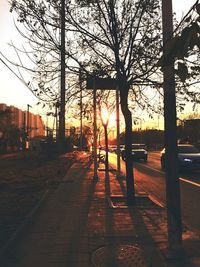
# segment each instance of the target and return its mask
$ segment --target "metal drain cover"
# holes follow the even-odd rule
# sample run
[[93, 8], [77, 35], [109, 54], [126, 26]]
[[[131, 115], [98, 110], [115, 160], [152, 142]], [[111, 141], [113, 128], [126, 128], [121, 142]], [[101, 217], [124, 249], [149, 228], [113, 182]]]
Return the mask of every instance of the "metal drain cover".
[[95, 267], [146, 267], [145, 261], [143, 260], [142, 253], [141, 249], [137, 246], [129, 245], [123, 245], [113, 246], [109, 245], [111, 246], [105, 246], [98, 249], [92, 254], [92, 262]]

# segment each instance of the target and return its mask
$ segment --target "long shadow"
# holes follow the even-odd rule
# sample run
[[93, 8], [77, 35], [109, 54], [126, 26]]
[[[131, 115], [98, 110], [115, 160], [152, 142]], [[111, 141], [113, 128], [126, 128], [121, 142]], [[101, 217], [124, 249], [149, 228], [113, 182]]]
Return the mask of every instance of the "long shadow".
[[[148, 242], [152, 243], [151, 237], [146, 228], [146, 226], [136, 207], [132, 208], [127, 207], [127, 209], [113, 209], [110, 207], [108, 207], [108, 202], [104, 204], [107, 205], [105, 212], [105, 226], [106, 230], [105, 235], [104, 245], [106, 248], [104, 251], [105, 255], [104, 255], [107, 266], [118, 266], [119, 264], [119, 257], [122, 257], [120, 260], [124, 261], [123, 263], [124, 265], [127, 260], [127, 264], [130, 259], [123, 258], [123, 255], [117, 255], [117, 253], [120, 253], [120, 249], [117, 248], [121, 247], [124, 250], [129, 249], [131, 246], [133, 249], [132, 251], [137, 248], [139, 251], [139, 241], [137, 237], [140, 231], [138, 230], [145, 232], [146, 237], [148, 234]], [[123, 224], [126, 217], [130, 217], [133, 224], [136, 230], [132, 233], [130, 232], [131, 230], [125, 231], [123, 234], [123, 226], [121, 230], [120, 222]], [[106, 198], [110, 198], [112, 189], [111, 187], [110, 178], [115, 179], [110, 177], [109, 173], [105, 173], [105, 192]], [[124, 197], [126, 193], [126, 189], [122, 179], [119, 178], [117, 181], [113, 181], [119, 183], [123, 195]], [[137, 220], [140, 225], [139, 229], [135, 226], [135, 221], [137, 215]], [[142, 264], [144, 258], [138, 260], [140, 260]], [[128, 251], [124, 253], [128, 256]], [[133, 255], [129, 255], [129, 257], [134, 257]], [[131, 237], [127, 235], [131, 233]], [[147, 257], [143, 252], [145, 258]], [[121, 232], [119, 234], [119, 228]], [[156, 264], [154, 267], [158, 267]], [[138, 255], [135, 256], [138, 257]], [[126, 221], [125, 224], [126, 226]], [[128, 212], [128, 216], [127, 215]]]
[[[95, 266], [118, 266], [120, 262], [117, 262], [116, 237], [116, 223], [115, 219], [113, 215], [113, 211], [109, 206], [108, 202], [109, 203], [108, 199], [110, 198], [111, 192], [110, 177], [109, 172], [105, 172], [105, 175], [100, 179], [104, 179], [100, 187], [101, 194], [104, 190], [104, 199], [102, 203], [103, 207], [103, 212], [102, 216], [104, 216], [104, 221], [102, 221], [103, 225], [102, 231], [100, 231], [101, 235], [102, 236], [98, 236], [94, 237], [96, 242], [95, 243], [95, 247], [93, 247], [93, 252], [92, 262], [96, 264]], [[99, 253], [97, 252], [102, 251]]]
[[[134, 220], [137, 220], [137, 223], [135, 223], [136, 232], [138, 233], [138, 243], [142, 249], [144, 255], [148, 266], [157, 266], [155, 267], [161, 266], [165, 266], [162, 264], [173, 264], [169, 266], [184, 267], [189, 267], [187, 266], [194, 267], [198, 265], [192, 263], [190, 256], [188, 257], [187, 253], [183, 250], [181, 256], [180, 252], [176, 256], [176, 252], [171, 252], [168, 248], [167, 238], [167, 233], [163, 233], [159, 228], [159, 224], [153, 225], [154, 221], [150, 222], [150, 224], [145, 223], [145, 213], [143, 216], [142, 211], [143, 208], [136, 207], [133, 211], [130, 207], [129, 210], [133, 223], [134, 223]], [[147, 207], [147, 208], [143, 210], [143, 214], [145, 212], [151, 221], [152, 212], [154, 209], [154, 212], [156, 208], [152, 207], [151, 208]], [[157, 228], [156, 233], [158, 240], [150, 233], [151, 229], [147, 229], [156, 226]], [[161, 235], [166, 234], [163, 240], [159, 240], [159, 234]], [[159, 213], [154, 216], [159, 216]], [[192, 245], [195, 246], [195, 244]], [[149, 215], [148, 213], [149, 210]]]
[[[83, 200], [80, 199], [79, 202], [84, 201], [81, 203], [83, 204], [76, 208], [77, 217], [73, 225], [74, 232], [71, 236], [70, 240], [68, 240], [69, 244], [66, 248], [66, 252], [65, 254], [68, 262], [72, 262], [73, 266], [73, 267], [77, 266], [75, 265], [76, 261], [77, 263], [78, 251], [81, 251], [81, 249], [83, 238], [88, 239], [86, 231], [87, 227], [88, 217], [89, 211], [92, 204], [92, 199], [93, 201], [96, 185], [98, 181], [93, 180], [92, 176], [90, 182], [85, 180], [85, 183], [89, 183], [89, 185], [85, 184], [86, 187], [88, 187], [88, 189], [82, 194], [87, 194], [87, 196], [83, 196]], [[84, 190], [83, 185], [84, 187], [84, 180], [82, 179], [79, 184], [80, 190]], [[88, 255], [87, 261], [88, 265], [90, 260]], [[78, 197], [81, 198], [82, 196], [80, 191], [78, 190], [80, 194]], [[84, 264], [85, 262], [84, 261], [82, 266], [86, 266]], [[86, 236], [82, 234], [86, 232]], [[80, 262], [78, 262], [78, 266], [80, 266]]]
[[[196, 266], [190, 261], [189, 257], [184, 257], [184, 252], [182, 257], [178, 258], [174, 257], [168, 259], [168, 251], [167, 246], [168, 248], [167, 237], [167, 224], [165, 229], [161, 231], [159, 224], [160, 220], [158, 219], [162, 216], [165, 216], [164, 210], [155, 204], [150, 202], [142, 204], [139, 201], [137, 205], [137, 196], [136, 198], [136, 202], [135, 206], [127, 206], [127, 209], [131, 218], [132, 223], [134, 226], [137, 238], [136, 239], [137, 243], [141, 249], [146, 260], [147, 266], [163, 266], [164, 262], [170, 262], [177, 267], [188, 266], [192, 266], [190, 267]], [[121, 189], [122, 195], [126, 195], [126, 189], [123, 181], [120, 177], [116, 180], [119, 184]], [[196, 243], [191, 244], [190, 240], [185, 242], [185, 247], [189, 246], [194, 247]], [[154, 234], [151, 233], [151, 231], [154, 227]], [[155, 239], [157, 235], [157, 240]], [[161, 238], [161, 240], [158, 239]]]
[[114, 219], [112, 210], [108, 208], [108, 198], [109, 198], [111, 194], [110, 177], [109, 172], [106, 172], [105, 175], [105, 195], [106, 197], [105, 202], [106, 200], [105, 207], [105, 227], [106, 231], [105, 233], [106, 237], [109, 237], [105, 244], [107, 248], [105, 258], [106, 256], [106, 262], [108, 265], [109, 266], [118, 266], [116, 260], [117, 256], [115, 247], [111, 241], [111, 240], [115, 239], [116, 234], [114, 224], [115, 226], [115, 219]]

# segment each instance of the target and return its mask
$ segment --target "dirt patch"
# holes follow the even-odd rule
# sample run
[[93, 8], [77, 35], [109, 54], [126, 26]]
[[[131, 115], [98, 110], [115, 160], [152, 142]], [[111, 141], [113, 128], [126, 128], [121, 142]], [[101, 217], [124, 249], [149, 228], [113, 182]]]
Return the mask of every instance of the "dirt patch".
[[0, 157], [0, 248], [4, 244], [9, 237], [14, 233], [21, 223], [25, 220], [26, 216], [34, 207], [41, 198], [46, 190], [55, 190], [72, 164], [76, 159], [76, 154], [72, 153], [68, 153], [61, 157], [55, 156], [50, 159], [40, 155], [26, 152], [27, 153], [22, 153], [14, 154], [9, 157]]

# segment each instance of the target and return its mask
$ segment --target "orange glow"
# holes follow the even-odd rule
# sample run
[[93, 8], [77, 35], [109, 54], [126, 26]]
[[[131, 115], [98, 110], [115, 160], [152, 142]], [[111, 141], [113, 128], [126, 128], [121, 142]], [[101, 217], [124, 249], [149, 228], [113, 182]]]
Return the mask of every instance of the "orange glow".
[[112, 127], [116, 127], [116, 113], [114, 112], [113, 111], [110, 115], [109, 122], [109, 126]]
[[101, 114], [102, 120], [104, 125], [108, 124], [110, 115], [108, 112], [107, 108], [103, 107], [101, 110]]
[[115, 110], [110, 113], [109, 114], [109, 109], [108, 111], [107, 107], [103, 106], [102, 108], [101, 106], [101, 114], [102, 120], [104, 125], [108, 124], [108, 127], [115, 128], [116, 126], [116, 114]]

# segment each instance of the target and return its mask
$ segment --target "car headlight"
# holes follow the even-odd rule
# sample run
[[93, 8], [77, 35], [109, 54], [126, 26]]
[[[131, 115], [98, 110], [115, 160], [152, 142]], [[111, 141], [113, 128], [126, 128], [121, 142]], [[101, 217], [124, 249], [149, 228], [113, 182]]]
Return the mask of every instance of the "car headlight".
[[184, 158], [183, 161], [186, 162], [192, 162], [192, 159], [186, 158]]
[[132, 152], [132, 156], [133, 155], [136, 153]]

